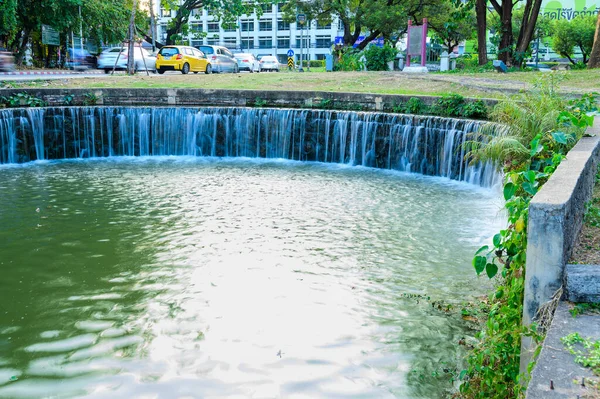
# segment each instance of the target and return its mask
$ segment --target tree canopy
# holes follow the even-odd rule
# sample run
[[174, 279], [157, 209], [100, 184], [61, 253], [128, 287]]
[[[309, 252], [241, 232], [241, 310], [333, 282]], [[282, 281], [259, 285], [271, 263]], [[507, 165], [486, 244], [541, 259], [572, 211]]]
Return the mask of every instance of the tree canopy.
[[[34, 45], [40, 45], [42, 24], [51, 26], [61, 34], [61, 43], [66, 44], [69, 33], [72, 31], [78, 34], [81, 25], [84, 36], [98, 43], [116, 43], [121, 41], [127, 36], [128, 20], [132, 7], [132, 0], [17, 0], [0, 0], [0, 39], [7, 47], [16, 52], [18, 63], [24, 54], [28, 42], [32, 41]], [[142, 13], [138, 12], [137, 23], [144, 24], [147, 18]], [[80, 19], [79, 7], [81, 7], [81, 17]]]

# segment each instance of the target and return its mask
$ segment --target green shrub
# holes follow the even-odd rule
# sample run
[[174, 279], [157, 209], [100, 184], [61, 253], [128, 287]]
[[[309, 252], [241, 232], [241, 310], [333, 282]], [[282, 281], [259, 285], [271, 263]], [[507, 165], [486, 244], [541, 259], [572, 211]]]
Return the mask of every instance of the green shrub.
[[451, 117], [457, 117], [461, 115], [462, 111], [465, 101], [464, 97], [459, 94], [446, 94], [439, 98], [434, 105], [435, 114], [442, 116]]
[[475, 100], [477, 101], [469, 102], [463, 104], [460, 114], [460, 116], [467, 118], [478, 119], [486, 119], [488, 116], [488, 108], [486, 104], [481, 100]]
[[342, 71], [359, 71], [363, 70], [364, 66], [363, 62], [360, 60], [361, 56], [358, 52], [350, 50], [342, 55], [342, 56], [335, 66], [335, 70]]
[[416, 114], [422, 114], [426, 107], [424, 103], [420, 98], [412, 97], [406, 103], [404, 108], [407, 113]]
[[368, 71], [385, 71], [389, 70], [387, 63], [394, 60], [398, 52], [397, 49], [386, 44], [383, 48], [374, 45], [370, 45], [363, 51], [366, 61], [365, 63]]
[[325, 67], [325, 61], [323, 60], [303, 60], [302, 64], [304, 68], [308, 67], [315, 68], [320, 68]]

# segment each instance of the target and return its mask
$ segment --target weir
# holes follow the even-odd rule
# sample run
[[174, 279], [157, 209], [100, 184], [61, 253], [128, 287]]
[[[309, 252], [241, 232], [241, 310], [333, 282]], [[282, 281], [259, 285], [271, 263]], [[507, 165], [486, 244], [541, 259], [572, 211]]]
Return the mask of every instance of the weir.
[[487, 187], [500, 183], [501, 177], [491, 163], [468, 164], [464, 144], [484, 122], [448, 118], [365, 112], [352, 112], [320, 110], [247, 108], [209, 107], [55, 107], [0, 110], [0, 163], [19, 163], [37, 160], [120, 156], [190, 156], [279, 158], [302, 161], [330, 162], [381, 168], [444, 177]]

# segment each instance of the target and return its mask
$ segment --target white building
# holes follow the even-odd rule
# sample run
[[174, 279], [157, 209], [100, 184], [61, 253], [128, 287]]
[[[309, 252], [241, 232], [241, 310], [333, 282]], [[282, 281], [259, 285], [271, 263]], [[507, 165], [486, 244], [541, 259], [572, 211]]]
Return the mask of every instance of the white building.
[[[230, 28], [225, 27], [205, 9], [194, 10], [189, 20], [190, 33], [186, 39], [189, 45], [194, 46], [205, 44], [222, 45], [235, 52], [250, 52], [259, 57], [265, 55], [276, 55], [281, 63], [287, 63], [287, 54], [289, 49], [294, 50], [296, 63], [300, 60], [301, 40], [301, 33], [300, 24], [284, 22], [281, 3], [276, 5], [263, 5], [263, 14], [259, 19], [255, 14], [239, 17], [237, 25]], [[320, 25], [314, 20], [304, 28], [304, 59], [316, 60], [324, 59], [326, 54], [330, 54], [336, 36], [343, 36], [343, 29], [339, 31], [340, 25], [335, 17], [331, 23], [326, 25]], [[156, 0], [155, 13], [157, 20], [158, 41], [165, 43], [167, 22], [175, 15], [175, 11], [164, 10]], [[206, 32], [206, 37], [200, 38], [198, 32]]]

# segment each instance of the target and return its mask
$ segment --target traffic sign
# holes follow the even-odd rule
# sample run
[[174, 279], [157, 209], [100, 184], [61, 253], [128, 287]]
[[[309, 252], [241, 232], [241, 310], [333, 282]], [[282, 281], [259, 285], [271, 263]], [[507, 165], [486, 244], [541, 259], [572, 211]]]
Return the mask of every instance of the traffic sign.
[[294, 52], [292, 49], [289, 49], [287, 53], [288, 57], [293, 57], [295, 53]]
[[304, 14], [298, 14], [297, 17], [297, 22], [302, 25], [306, 22], [306, 15]]
[[293, 69], [294, 67], [294, 61], [293, 57], [289, 56], [291, 57], [288, 57], [288, 68]]

